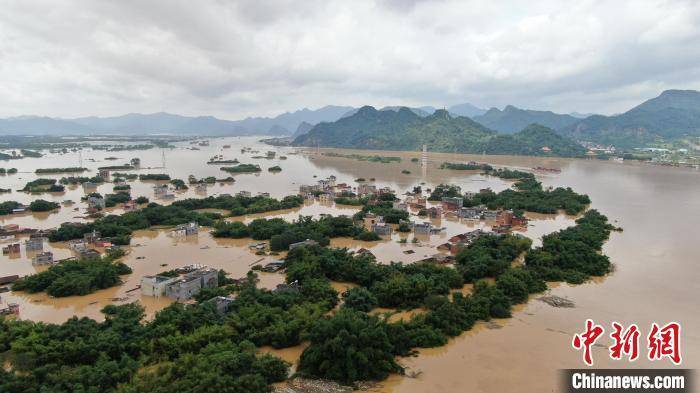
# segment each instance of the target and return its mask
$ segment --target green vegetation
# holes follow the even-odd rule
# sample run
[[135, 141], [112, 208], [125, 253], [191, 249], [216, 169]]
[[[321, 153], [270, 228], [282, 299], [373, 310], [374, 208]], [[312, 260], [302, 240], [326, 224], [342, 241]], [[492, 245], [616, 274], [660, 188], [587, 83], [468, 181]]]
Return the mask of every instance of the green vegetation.
[[557, 130], [571, 125], [580, 120], [570, 115], [562, 114], [558, 114], [548, 111], [543, 111], [527, 110], [508, 105], [502, 111], [496, 108], [492, 108], [482, 115], [475, 116], [474, 120], [492, 129], [508, 134], [515, 133], [532, 124], [539, 124]]
[[21, 156], [17, 156], [15, 152], [13, 150], [13, 154], [9, 154], [1, 152], [0, 153], [0, 160], [6, 160], [19, 159], [23, 158]]
[[338, 204], [354, 206], [359, 206], [364, 205], [368, 202], [366, 198], [362, 198], [346, 197], [342, 196], [340, 197], [336, 197], [334, 200], [335, 203]]
[[206, 198], [192, 199], [187, 199], [174, 202], [173, 205], [182, 207], [189, 210], [210, 209], [220, 209], [230, 211], [230, 216], [236, 216], [300, 207], [303, 203], [303, 198], [297, 195], [287, 196], [280, 200], [260, 196], [248, 197], [238, 195], [234, 196], [211, 196]]
[[551, 214], [557, 213], [562, 210], [571, 215], [581, 214], [591, 202], [586, 194], [578, 194], [570, 188], [559, 188], [544, 190], [540, 182], [536, 181], [533, 173], [507, 169], [500, 169], [485, 172], [487, 174], [511, 180], [515, 179], [514, 189], [507, 189], [497, 193], [490, 190], [484, 190], [470, 198], [465, 198], [459, 186], [442, 184], [435, 187], [428, 199], [434, 201], [438, 201], [445, 197], [464, 197], [464, 206], [466, 207], [484, 205], [492, 210], [501, 209], [512, 210], [516, 212], [525, 212], [523, 211]]
[[35, 171], [36, 174], [45, 174], [66, 173], [79, 172], [83, 172], [88, 170], [87, 168], [77, 167], [67, 167], [65, 168], [40, 168]]
[[152, 321], [145, 321], [143, 308], [136, 303], [118, 306], [109, 305], [102, 310], [106, 319], [102, 322], [75, 317], [60, 325], [0, 319], [0, 352], [11, 351], [12, 355], [12, 370], [0, 369], [0, 391], [15, 392], [103, 392], [118, 391], [123, 393], [180, 391], [187, 392], [206, 392], [210, 391], [264, 393], [270, 391], [270, 383], [284, 380], [288, 372], [288, 363], [269, 355], [256, 356], [256, 348], [247, 338], [224, 324], [224, 319], [210, 303], [186, 308], [180, 304], [174, 304], [159, 312]]
[[218, 237], [239, 238], [250, 237], [256, 240], [270, 240], [270, 250], [275, 251], [287, 250], [290, 244], [303, 241], [307, 239], [312, 239], [323, 245], [328, 245], [332, 237], [357, 237], [367, 232], [360, 227], [356, 226], [351, 218], [344, 216], [333, 217], [325, 216], [315, 220], [308, 216], [300, 216], [295, 222], [289, 223], [280, 218], [266, 219], [255, 219], [248, 225], [238, 222], [231, 222], [221, 221], [216, 224], [213, 236]]
[[453, 185], [440, 184], [433, 189], [428, 199], [428, 200], [433, 201], [441, 201], [445, 197], [464, 197], [461, 191], [461, 187]]
[[267, 171], [272, 172], [278, 172], [282, 171], [282, 168], [279, 166], [273, 166], [267, 169], [269, 170]]
[[464, 281], [470, 283], [486, 277], [497, 277], [509, 269], [513, 261], [521, 254], [529, 250], [531, 246], [531, 240], [519, 235], [505, 235], [501, 236], [491, 235], [483, 235], [474, 241], [472, 245], [458, 253], [456, 257], [456, 261], [464, 277]]
[[464, 163], [457, 163], [443, 162], [440, 167], [440, 169], [459, 170], [480, 170], [489, 171], [493, 169], [493, 167], [486, 163], [478, 163], [474, 162]]
[[138, 178], [142, 181], [167, 181], [171, 180], [170, 176], [167, 174], [140, 174]]
[[387, 324], [381, 321], [376, 317], [371, 317], [359, 312], [343, 309], [335, 317], [321, 319], [313, 328], [308, 336], [312, 344], [303, 352], [300, 360], [299, 369], [301, 373], [339, 381], [348, 384], [358, 380], [383, 380], [391, 373], [403, 370], [394, 359], [393, 346], [388, 334]]
[[[94, 150], [103, 150], [112, 152], [119, 151], [147, 150], [154, 148], [155, 146], [151, 144], [120, 145], [114, 145], [108, 144], [106, 145], [93, 145], [90, 147]], [[165, 147], [172, 147], [170, 146], [162, 146]]]
[[137, 204], [142, 204], [149, 203], [149, 199], [147, 197], [143, 196], [140, 196], [136, 198], [135, 201]]
[[17, 173], [17, 169], [15, 168], [10, 168], [8, 169], [4, 168], [0, 168], [0, 175], [11, 174], [13, 174]]
[[115, 262], [113, 257], [107, 256], [106, 257], [71, 261], [66, 261], [50, 267], [42, 272], [24, 277], [13, 283], [12, 289], [16, 291], [25, 291], [32, 293], [45, 291], [48, 295], [56, 297], [63, 297], [77, 295], [86, 295], [99, 289], [103, 289], [115, 286], [121, 283], [119, 276], [132, 273], [131, 268], [120, 262]]
[[88, 182], [98, 184], [105, 182], [103, 178], [99, 176], [89, 177], [84, 177], [80, 176], [78, 177], [70, 176], [68, 177], [62, 177], [59, 181], [60, 184], [67, 185], [73, 185], [86, 183]]
[[118, 204], [127, 202], [132, 199], [129, 193], [122, 192], [118, 192], [114, 194], [106, 194], [104, 198], [106, 207], [113, 207]]
[[221, 178], [217, 179], [216, 177], [212, 176], [207, 177], [200, 179], [198, 179], [192, 175], [190, 175], [188, 179], [189, 184], [203, 184], [201, 183], [210, 184], [214, 184], [217, 182], [227, 183], [228, 182], [235, 182], [235, 179], [233, 177], [229, 176], [225, 178]]
[[255, 164], [240, 164], [235, 166], [229, 167], [221, 167], [220, 169], [223, 171], [230, 173], [247, 173], [260, 172], [261, 170], [260, 166]]
[[329, 157], [338, 157], [352, 159], [362, 161], [377, 162], [382, 163], [401, 162], [401, 158], [392, 156], [377, 156], [379, 155], [368, 156], [356, 154], [344, 154], [332, 152], [322, 154]]
[[403, 210], [393, 209], [393, 203], [389, 201], [379, 201], [375, 204], [367, 204], [358, 212], [353, 216], [357, 220], [362, 220], [367, 213], [373, 213], [379, 216], [383, 216], [385, 223], [398, 224], [403, 220], [408, 220], [409, 216], [408, 212]]
[[342, 294], [344, 300], [343, 307], [351, 308], [359, 311], [368, 312], [378, 306], [378, 300], [371, 291], [364, 287], [354, 287]]
[[591, 276], [600, 276], [610, 272], [611, 265], [608, 257], [601, 253], [603, 244], [608, 238], [611, 231], [616, 229], [608, 222], [606, 217], [595, 210], [590, 210], [577, 220], [576, 225], [544, 236], [542, 246], [527, 254], [525, 262], [527, 266], [547, 281], [566, 281], [572, 283], [581, 283]]
[[42, 157], [43, 155], [40, 153], [35, 151], [24, 149], [22, 149], [20, 150], [23, 157], [38, 158]]
[[411, 171], [406, 169], [404, 169], [400, 172], [403, 174], [411, 174]]
[[[41, 212], [54, 210], [60, 208], [60, 206], [58, 203], [47, 201], [42, 199], [38, 199], [31, 202], [27, 209], [28, 210], [34, 212]], [[3, 202], [0, 202], [0, 216], [5, 215], [11, 214], [14, 209], [23, 208], [21, 207], [25, 206], [18, 202], [14, 201], [7, 201]]]
[[132, 170], [136, 168], [132, 165], [126, 164], [122, 165], [106, 166], [98, 167], [98, 170]]
[[618, 150], [672, 143], [680, 142], [689, 137], [695, 139], [700, 135], [700, 92], [692, 90], [668, 90], [661, 93], [658, 97], [648, 100], [624, 113], [611, 116], [593, 115], [581, 120], [574, 124], [561, 130], [562, 134], [579, 140], [593, 142], [603, 145], [614, 145]]
[[518, 170], [514, 170], [507, 168], [492, 169], [485, 169], [484, 174], [497, 177], [504, 179], [511, 180], [534, 180], [536, 176], [532, 173]]
[[36, 193], [47, 192], [63, 192], [65, 189], [64, 185], [56, 184], [58, 182], [54, 179], [41, 178], [28, 182], [25, 186], [21, 191]]
[[519, 212], [525, 211], [549, 214], [554, 214], [562, 210], [571, 215], [581, 214], [591, 202], [586, 194], [578, 194], [570, 188], [558, 187], [554, 189], [543, 190], [541, 183], [536, 181], [532, 174], [526, 173], [533, 177], [519, 180], [513, 185], [517, 190], [507, 189], [497, 193], [490, 191], [480, 192], [470, 199], [465, 199], [464, 206], [472, 206], [485, 205], [490, 209], [504, 209]]
[[33, 212], [41, 212], [55, 210], [60, 208], [60, 205], [58, 203], [47, 201], [42, 199], [38, 199], [31, 202], [29, 206], [29, 210]]
[[234, 160], [210, 160], [206, 163], [211, 165], [224, 164], [237, 164], [240, 162], [236, 159], [232, 159]]
[[138, 178], [139, 177], [137, 174], [129, 173], [117, 172], [113, 172], [111, 175], [115, 178], [119, 178], [127, 180], [134, 180]]
[[[49, 235], [49, 240], [53, 242], [60, 241], [65, 241], [82, 238], [84, 234], [95, 230], [99, 232], [105, 237], [110, 238], [113, 244], [124, 245], [129, 244], [131, 233], [136, 230], [147, 229], [152, 226], [173, 226], [194, 221], [204, 226], [212, 226], [215, 220], [221, 217], [217, 214], [207, 213], [198, 213], [179, 206], [172, 205], [164, 206], [152, 203], [139, 211], [129, 212], [119, 215], [109, 215], [98, 219], [90, 223], [64, 223], [57, 229], [52, 230]], [[126, 195], [119, 193], [113, 195]]]
[[118, 192], [130, 192], [131, 188], [131, 186], [127, 184], [123, 184], [125, 185], [116, 185], [113, 187], [113, 191]]
[[558, 134], [549, 128], [534, 124], [515, 134], [507, 135], [499, 134], [466, 117], [453, 117], [445, 110], [438, 110], [433, 114], [422, 118], [407, 108], [401, 108], [397, 111], [379, 111], [369, 106], [365, 106], [352, 115], [330, 123], [321, 123], [317, 125], [306, 134], [298, 136], [294, 141], [293, 145], [314, 146], [319, 143], [323, 146], [346, 148], [377, 149], [384, 150], [420, 150], [423, 144], [429, 144], [431, 151], [497, 154], [582, 156], [587, 151], [574, 141]]
[[12, 213], [14, 209], [20, 208], [22, 206], [19, 202], [15, 201], [6, 201], [4, 202], [0, 202], [0, 216], [4, 215], [8, 215]]
[[170, 181], [170, 184], [174, 185], [176, 190], [186, 190], [189, 188], [188, 187], [182, 179], [174, 179]]

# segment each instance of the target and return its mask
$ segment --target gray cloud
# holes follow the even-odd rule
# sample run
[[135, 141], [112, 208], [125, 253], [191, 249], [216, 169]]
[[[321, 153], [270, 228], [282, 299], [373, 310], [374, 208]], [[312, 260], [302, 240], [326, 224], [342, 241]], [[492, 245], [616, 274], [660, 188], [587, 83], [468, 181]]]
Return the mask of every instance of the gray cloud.
[[467, 101], [483, 107], [513, 105], [534, 109], [610, 113], [619, 112], [668, 88], [700, 88], [700, 3], [693, 1], [584, 1], [496, 2], [488, 0], [468, 1], [283, 1], [261, 0], [239, 1], [15, 1], [4, 2], [0, 22], [0, 116], [36, 114], [66, 117], [161, 111], [189, 114], [211, 114], [224, 118], [275, 114], [286, 110], [327, 105], [448, 105]]

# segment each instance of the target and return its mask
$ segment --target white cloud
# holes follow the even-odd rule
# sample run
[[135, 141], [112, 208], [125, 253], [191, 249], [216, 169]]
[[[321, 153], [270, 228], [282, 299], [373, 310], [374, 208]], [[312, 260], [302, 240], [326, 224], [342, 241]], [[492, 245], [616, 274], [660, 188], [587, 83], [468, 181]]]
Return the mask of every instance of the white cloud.
[[467, 101], [485, 107], [512, 104], [526, 108], [608, 113], [619, 112], [668, 88], [700, 88], [700, 4], [692, 1], [580, 1], [502, 2], [486, 1], [282, 1], [66, 1], [17, 1], [4, 2], [0, 20], [0, 116], [35, 114], [58, 116], [111, 115], [132, 112], [168, 111], [185, 114], [212, 114], [224, 118], [271, 114], [303, 107], [317, 107], [329, 104], [360, 105], [448, 105]]

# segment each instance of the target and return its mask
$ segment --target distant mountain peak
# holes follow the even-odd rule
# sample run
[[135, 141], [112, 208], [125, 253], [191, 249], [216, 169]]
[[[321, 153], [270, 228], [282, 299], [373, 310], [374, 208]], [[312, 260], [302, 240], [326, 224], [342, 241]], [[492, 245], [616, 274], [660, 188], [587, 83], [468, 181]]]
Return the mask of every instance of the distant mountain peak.
[[452, 117], [449, 112], [445, 109], [437, 109], [430, 117], [432, 118], [449, 119], [447, 120], [452, 119]]
[[540, 124], [553, 129], [561, 129], [575, 123], [578, 119], [569, 115], [554, 113], [550, 111], [538, 111], [518, 108], [513, 105], [506, 105], [502, 111], [496, 108], [491, 108], [483, 115], [474, 117], [474, 120], [492, 129], [507, 133], [515, 133], [534, 123]]
[[700, 137], [700, 92], [693, 90], [684, 90], [670, 89], [662, 92], [656, 97], [650, 99], [623, 113], [611, 116], [594, 115], [582, 120], [562, 130], [567, 135], [580, 140], [604, 144], [612, 144], [619, 148], [643, 147], [666, 141], [681, 140], [689, 136]]

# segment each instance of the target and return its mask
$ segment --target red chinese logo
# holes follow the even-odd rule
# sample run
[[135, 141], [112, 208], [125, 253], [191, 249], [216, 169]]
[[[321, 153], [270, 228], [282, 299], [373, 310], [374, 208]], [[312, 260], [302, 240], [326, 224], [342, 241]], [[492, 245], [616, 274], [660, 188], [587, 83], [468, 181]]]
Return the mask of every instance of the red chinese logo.
[[609, 349], [611, 359], [620, 360], [624, 354], [629, 357], [629, 361], [633, 361], [637, 359], [639, 355], [639, 339], [640, 333], [636, 324], [632, 324], [624, 331], [623, 326], [616, 322], [612, 323], [614, 331], [610, 336], [614, 339], [614, 344]]
[[604, 328], [599, 325], [595, 325], [591, 319], [586, 320], [586, 329], [583, 333], [574, 335], [572, 345], [575, 349], [579, 350], [583, 349], [584, 353], [583, 357], [585, 362], [588, 366], [592, 366], [593, 362], [591, 350], [591, 347], [604, 332]]
[[648, 336], [648, 356], [650, 360], [658, 360], [667, 357], [675, 364], [678, 365], [682, 362], [680, 351], [680, 332], [681, 328], [679, 324], [675, 322], [671, 322], [660, 328], [656, 323], [652, 324], [651, 330]]
[[[680, 338], [681, 328], [679, 323], [672, 322], [663, 326], [653, 323], [647, 337], [648, 359], [654, 361], [667, 358], [677, 365], [681, 364], [682, 360], [680, 348]], [[616, 322], [612, 322], [613, 330], [610, 335], [613, 341], [612, 345], [608, 348], [611, 359], [620, 360], [625, 356], [630, 361], [634, 361], [639, 357], [640, 339], [641, 334], [637, 324], [631, 324], [627, 328]], [[596, 325], [591, 319], [587, 319], [584, 331], [574, 335], [572, 342], [573, 349], [583, 350], [583, 358], [585, 365], [593, 366], [592, 347], [600, 337], [604, 334], [605, 330], [601, 325]]]

